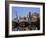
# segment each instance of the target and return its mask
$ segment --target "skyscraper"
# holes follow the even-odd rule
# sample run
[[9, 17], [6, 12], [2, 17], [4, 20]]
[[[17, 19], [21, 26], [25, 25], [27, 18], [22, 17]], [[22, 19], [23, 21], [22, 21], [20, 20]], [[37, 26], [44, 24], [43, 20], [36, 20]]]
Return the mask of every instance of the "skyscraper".
[[29, 12], [29, 24], [31, 24], [31, 12]]

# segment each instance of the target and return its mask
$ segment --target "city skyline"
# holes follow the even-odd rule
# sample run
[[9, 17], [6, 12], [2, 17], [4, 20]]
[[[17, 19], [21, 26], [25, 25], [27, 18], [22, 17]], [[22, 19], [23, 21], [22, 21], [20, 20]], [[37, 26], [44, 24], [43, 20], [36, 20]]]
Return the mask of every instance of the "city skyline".
[[12, 17], [16, 17], [16, 12], [18, 16], [28, 16], [26, 15], [30, 12], [33, 13], [37, 12], [35, 13], [40, 13], [40, 8], [30, 7], [12, 7]]

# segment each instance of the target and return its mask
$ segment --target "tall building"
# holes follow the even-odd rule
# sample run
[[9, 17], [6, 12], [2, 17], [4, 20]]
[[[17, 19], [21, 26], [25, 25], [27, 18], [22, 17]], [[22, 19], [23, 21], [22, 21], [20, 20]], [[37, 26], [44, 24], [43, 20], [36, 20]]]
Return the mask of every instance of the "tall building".
[[31, 12], [29, 12], [29, 24], [31, 24]]
[[18, 15], [16, 10], [16, 18], [18, 21]]

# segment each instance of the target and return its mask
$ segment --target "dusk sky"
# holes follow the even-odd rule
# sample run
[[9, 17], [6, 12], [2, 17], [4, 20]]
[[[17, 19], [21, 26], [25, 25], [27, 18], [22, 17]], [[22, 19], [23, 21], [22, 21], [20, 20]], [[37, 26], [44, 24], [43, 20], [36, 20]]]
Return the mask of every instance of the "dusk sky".
[[35, 13], [40, 13], [40, 8], [30, 7], [12, 7], [12, 17], [15, 17], [17, 12], [18, 16], [28, 16], [26, 15], [30, 12], [29, 11], [32, 13], [37, 12]]

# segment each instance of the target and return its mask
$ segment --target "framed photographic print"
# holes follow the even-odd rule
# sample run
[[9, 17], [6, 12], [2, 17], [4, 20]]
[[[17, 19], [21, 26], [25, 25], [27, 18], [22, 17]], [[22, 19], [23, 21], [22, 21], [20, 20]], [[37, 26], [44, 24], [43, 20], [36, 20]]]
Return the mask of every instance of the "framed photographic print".
[[5, 12], [6, 18], [6, 29], [5, 27], [6, 31], [6, 37], [12, 37], [25, 36], [31, 36], [44, 35], [45, 33], [45, 3], [35, 2], [27, 2], [13, 1], [8, 1], [10, 2], [6, 2], [6, 14]]

